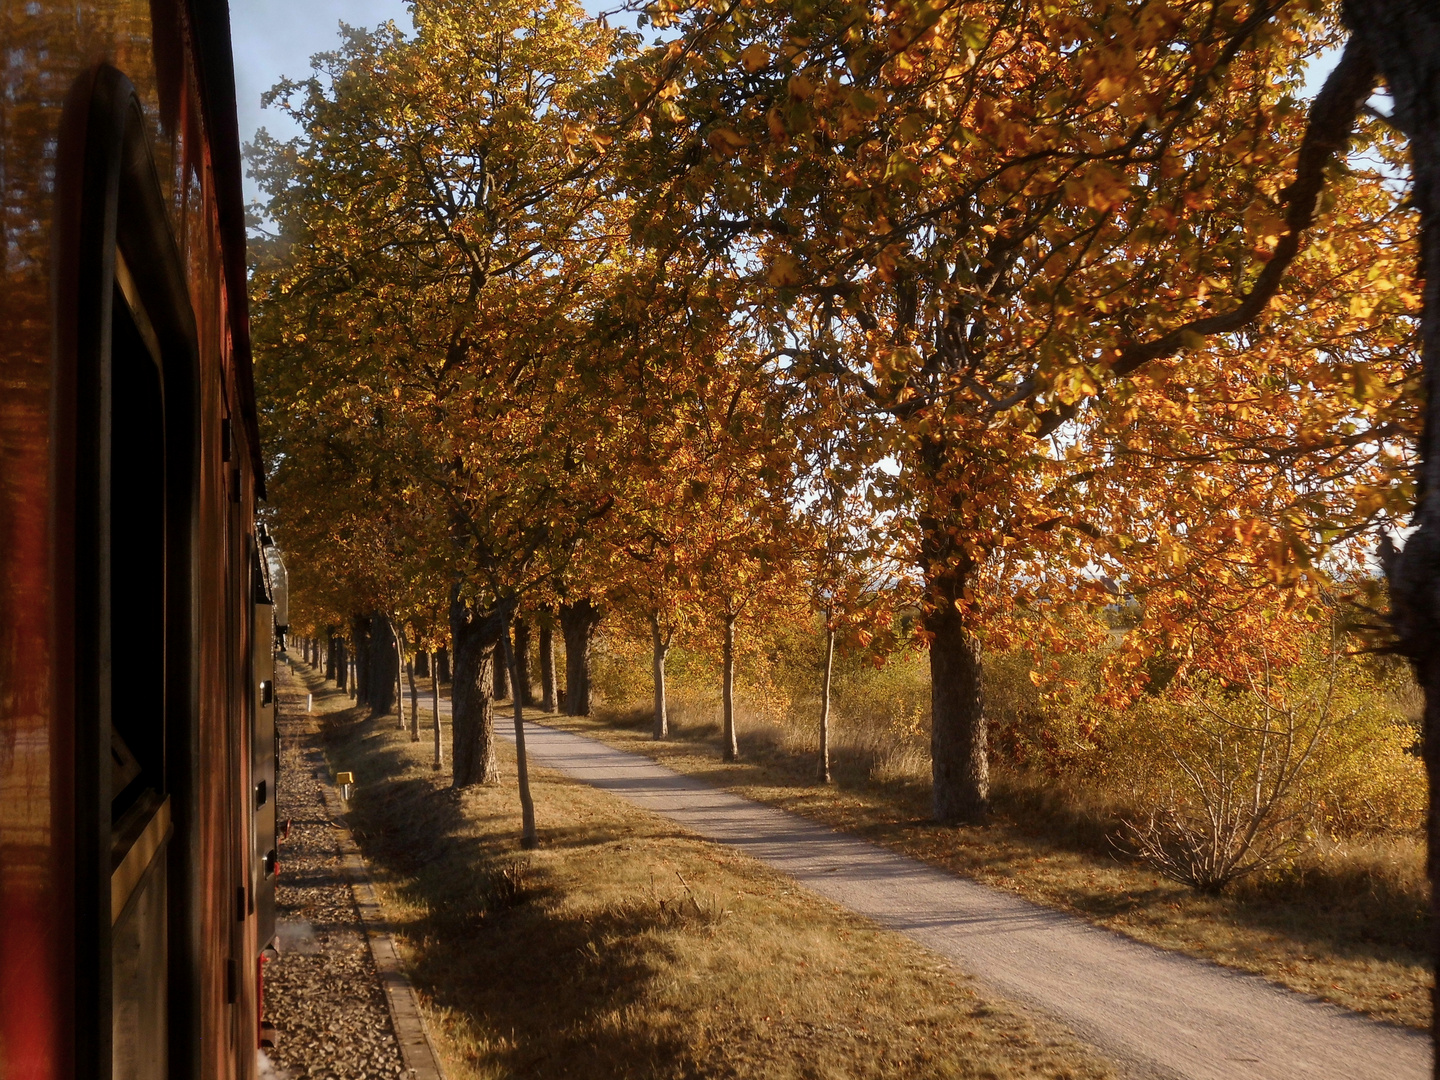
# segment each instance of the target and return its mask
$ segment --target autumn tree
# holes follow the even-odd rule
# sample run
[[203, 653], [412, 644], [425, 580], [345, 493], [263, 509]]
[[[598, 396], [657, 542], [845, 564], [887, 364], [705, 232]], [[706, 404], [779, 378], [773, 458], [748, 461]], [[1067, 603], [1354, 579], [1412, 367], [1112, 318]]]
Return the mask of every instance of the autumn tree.
[[809, 472], [802, 480], [797, 526], [797, 556], [812, 604], [822, 618], [824, 641], [818, 722], [817, 779], [822, 783], [831, 783], [831, 691], [837, 640], [868, 648], [879, 634], [894, 639], [893, 610], [896, 605], [914, 601], [905, 565], [887, 552], [884, 516], [888, 512], [884, 493], [877, 493], [883, 473], [870, 467], [852, 424], [844, 421], [842, 403], [832, 402], [829, 410], [819, 403], [805, 411], [805, 425], [815, 429], [805, 444], [813, 448], [805, 462]]
[[[994, 575], [1029, 560], [1082, 569], [1091, 562], [1091, 529], [1060, 507], [1081, 489], [1065, 456], [1103, 416], [1088, 405], [1146, 367], [1254, 327], [1274, 301], [1317, 213], [1323, 179], [1348, 139], [1370, 84], [1353, 59], [1342, 62], [1308, 110], [1296, 95], [1306, 59], [1337, 36], [1303, 4], [1196, 2], [1170, 5], [896, 4], [881, 10], [853, 4], [650, 6], [651, 20], [680, 31], [617, 80], [650, 118], [651, 134], [630, 144], [636, 235], [662, 251], [687, 245], [752, 283], [754, 308], [795, 380], [857, 387], [891, 425], [882, 453], [899, 462], [911, 516], [910, 553], [925, 582], [926, 633], [931, 642], [935, 811], [939, 820], [975, 820], [986, 813], [988, 776], [979, 637], [987, 608], [1008, 604], [1014, 591]], [[797, 310], [814, 323], [799, 349], [791, 326]], [[1074, 574], [1056, 586], [1087, 592], [1092, 583]]]
[[632, 477], [640, 498], [641, 513], [633, 523], [633, 532], [618, 548], [622, 558], [616, 560], [614, 597], [622, 612], [643, 629], [651, 644], [651, 671], [653, 694], [652, 735], [657, 740], [669, 737], [666, 662], [672, 645], [695, 619], [694, 572], [690, 564], [694, 538], [693, 523], [683, 509], [687, 485], [683, 467], [672, 474], [669, 467], [678, 464], [672, 457], [662, 466], [651, 457], [645, 463], [647, 475]]
[[[692, 292], [682, 298], [652, 295], [643, 322], [632, 326], [627, 352], [637, 374], [629, 406], [637, 421], [637, 435], [617, 496], [617, 508], [606, 532], [592, 548], [587, 573], [592, 580], [609, 582], [612, 601], [650, 637], [654, 697], [653, 734], [658, 739], [668, 735], [665, 662], [673, 641], [714, 618], [715, 586], [734, 570], [745, 576], [751, 561], [730, 533], [749, 529], [757, 543], [770, 544], [787, 528], [791, 444], [784, 443], [793, 408], [773, 393], [773, 378], [748, 363], [725, 360], [754, 348], [744, 329], [713, 305], [708, 311]], [[668, 321], [666, 313], [683, 305], [683, 319]]]
[[686, 509], [701, 540], [694, 562], [695, 581], [705, 610], [722, 634], [722, 755], [725, 761], [738, 760], [735, 700], [737, 637], [741, 616], [773, 618], [794, 591], [796, 562], [791, 525], [794, 465], [786, 440], [784, 398], [769, 392], [768, 373], [744, 361], [743, 356], [722, 356], [710, 367], [697, 396], [697, 414], [693, 435], [703, 469], [690, 482]]
[[391, 25], [373, 33], [349, 31], [340, 51], [316, 58], [317, 73], [305, 83], [283, 83], [271, 94], [308, 134], [285, 145], [261, 136], [251, 156], [278, 231], [256, 274], [264, 365], [297, 367], [286, 404], [301, 409], [325, 392], [350, 395], [394, 486], [384, 496], [442, 521], [444, 538], [426, 556], [444, 563], [454, 652], [454, 773], [457, 786], [493, 779], [491, 692], [496, 649], [520, 596], [555, 573], [571, 539], [609, 505], [595, 467], [609, 433], [579, 405], [591, 387], [569, 358], [586, 354], [581, 330], [598, 275], [620, 235], [596, 165], [574, 160], [579, 120], [594, 113], [581, 89], [627, 42], [570, 3], [490, 3], [480, 6], [436, 2], [416, 8], [416, 36], [407, 40]]

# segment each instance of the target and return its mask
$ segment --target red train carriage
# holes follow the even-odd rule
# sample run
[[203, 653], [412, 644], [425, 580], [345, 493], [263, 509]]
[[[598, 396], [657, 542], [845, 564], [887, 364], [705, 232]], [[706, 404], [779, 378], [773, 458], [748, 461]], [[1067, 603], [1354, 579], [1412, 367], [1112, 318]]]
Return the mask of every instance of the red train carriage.
[[248, 346], [243, 210], [227, 4], [213, 0], [32, 0], [0, 6], [0, 562], [0, 1076], [8, 1080], [248, 1078], [257, 1071], [259, 957], [272, 932], [275, 871], [273, 690], [269, 578], [252, 511], [263, 490]]

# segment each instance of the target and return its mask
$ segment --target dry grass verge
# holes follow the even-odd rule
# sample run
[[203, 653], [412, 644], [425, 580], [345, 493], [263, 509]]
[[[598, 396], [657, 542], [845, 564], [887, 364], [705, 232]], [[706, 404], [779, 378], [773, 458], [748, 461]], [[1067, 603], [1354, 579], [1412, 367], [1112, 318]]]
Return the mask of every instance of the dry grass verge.
[[1117, 827], [1111, 809], [1088, 802], [1086, 793], [1010, 774], [994, 778], [994, 821], [984, 828], [940, 828], [929, 821], [929, 786], [909, 769], [841, 759], [835, 763], [836, 784], [824, 788], [813, 781], [813, 758], [787, 745], [774, 726], [741, 733], [742, 762], [722, 764], [713, 724], [673, 725], [670, 741], [658, 743], [649, 738], [648, 715], [612, 712], [590, 718], [546, 717], [545, 722], [634, 751], [738, 794], [800, 813], [935, 864], [1071, 912], [1149, 943], [1217, 961], [1387, 1021], [1414, 1027], [1429, 1027], [1431, 975], [1425, 962], [1428, 898], [1423, 889], [1423, 849], [1397, 840], [1319, 851], [1293, 867], [1240, 883], [1223, 896], [1200, 895], [1118, 855], [1111, 841]]
[[989, 998], [943, 961], [897, 935], [876, 930], [744, 856], [693, 838], [619, 799], [542, 769], [532, 771], [543, 848], [531, 853], [518, 850], [519, 815], [508, 751], [501, 785], [454, 794], [428, 765], [427, 751], [384, 721], [368, 721], [337, 700], [325, 727], [332, 765], [355, 772], [359, 785], [349, 813], [452, 1080], [508, 1076], [837, 1078], [844, 1077], [1083, 1078], [1113, 1076], [1110, 1066], [1056, 1026]]

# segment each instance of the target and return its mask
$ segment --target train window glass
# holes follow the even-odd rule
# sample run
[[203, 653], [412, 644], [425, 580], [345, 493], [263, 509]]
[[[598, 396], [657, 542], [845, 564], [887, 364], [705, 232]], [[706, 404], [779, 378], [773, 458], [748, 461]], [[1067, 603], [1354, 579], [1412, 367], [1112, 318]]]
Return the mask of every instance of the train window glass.
[[112, 1004], [112, 1080], [163, 1080], [168, 1070], [167, 1028], [169, 891], [167, 859], [160, 857], [167, 839], [170, 808], [166, 795], [166, 549], [167, 473], [164, 381], [160, 347], [123, 254], [117, 250], [109, 378], [109, 425], [105, 499], [109, 523], [108, 578], [109, 691], [112, 752], [111, 812]]
[[200, 353], [184, 258], [175, 243], [147, 137], [148, 119], [133, 86], [122, 73], [102, 62], [82, 76], [67, 104], [56, 190], [63, 203], [64, 233], [57, 233], [57, 386], [74, 388], [62, 404], [54, 454], [62, 491], [74, 504], [58, 506], [59, 543], [73, 547], [74, 663], [74, 998], [76, 1075], [138, 1080], [195, 1075], [206, 1012], [191, 928], [210, 871], [199, 836], [221, 835], [227, 824], [199, 820], [197, 790], [205, 781], [189, 766], [198, 748], [193, 549], [200, 483], [198, 465]]
[[[112, 742], [116, 751], [134, 760], [124, 771], [112, 770], [111, 821], [117, 826], [134, 807], [155, 801], [165, 792], [165, 539], [166, 489], [165, 420], [161, 373], [149, 321], [130, 288], [123, 258], [118, 261], [112, 332], [109, 459], [108, 468], [110, 661]], [[115, 839], [123, 842], [124, 829], [117, 829]]]

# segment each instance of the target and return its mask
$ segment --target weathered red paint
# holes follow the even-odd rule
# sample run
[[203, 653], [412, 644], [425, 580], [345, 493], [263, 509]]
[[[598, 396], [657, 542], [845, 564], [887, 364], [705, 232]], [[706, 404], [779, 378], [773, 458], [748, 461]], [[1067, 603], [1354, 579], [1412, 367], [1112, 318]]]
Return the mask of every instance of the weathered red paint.
[[[254, 920], [236, 918], [235, 887], [248, 880], [250, 676], [250, 570], [254, 500], [261, 485], [248, 346], [239, 163], [225, 5], [208, 0], [40, 0], [0, 14], [0, 44], [6, 51], [7, 94], [0, 96], [0, 304], [0, 1075], [15, 1080], [70, 1080], [95, 1036], [76, 1016], [86, 928], [77, 924], [73, 533], [74, 357], [77, 335], [70, 289], [77, 272], [64, 238], [74, 232], [75, 161], [59, 158], [67, 146], [84, 145], [85, 132], [61, 130], [67, 102], [83, 97], [98, 65], [109, 64], [129, 78], [142, 102], [170, 229], [182, 260], [198, 342], [198, 495], [193, 526], [195, 716], [193, 807], [180, 810], [174, 842], [191, 845], [194, 901], [187, 915], [194, 954], [195, 1026], [191, 1056], [171, 1075], [246, 1079], [254, 1073], [258, 983]], [[226, 966], [233, 960], [240, 975], [238, 1002], [225, 1002]], [[221, 438], [228, 419], [234, 449], [226, 461]]]

